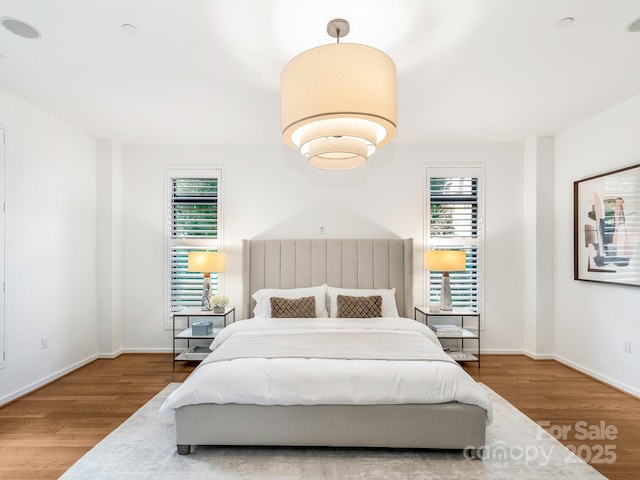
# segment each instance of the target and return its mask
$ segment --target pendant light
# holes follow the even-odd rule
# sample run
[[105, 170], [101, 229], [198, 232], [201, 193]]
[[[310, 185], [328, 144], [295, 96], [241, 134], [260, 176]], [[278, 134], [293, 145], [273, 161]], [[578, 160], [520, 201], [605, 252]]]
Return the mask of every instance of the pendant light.
[[281, 76], [281, 122], [283, 143], [289, 147], [300, 151], [314, 167], [330, 170], [345, 170], [362, 166], [377, 149], [387, 144], [395, 137], [397, 128], [397, 84], [395, 63], [385, 53], [366, 45], [340, 43], [340, 39], [349, 34], [350, 26], [346, 20], [334, 19], [327, 25], [327, 33], [337, 39], [336, 43], [310, 49], [293, 58], [285, 67]]

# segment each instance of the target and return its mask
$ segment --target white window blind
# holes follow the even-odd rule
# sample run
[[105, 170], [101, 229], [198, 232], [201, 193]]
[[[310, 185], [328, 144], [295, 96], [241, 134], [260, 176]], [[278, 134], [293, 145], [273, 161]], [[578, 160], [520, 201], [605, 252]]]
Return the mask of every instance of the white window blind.
[[[169, 172], [168, 178], [169, 188], [168, 222], [169, 252], [169, 311], [172, 313], [184, 308], [196, 308], [201, 305], [203, 273], [187, 271], [188, 252], [198, 250], [217, 251], [220, 244], [220, 180], [219, 169], [208, 172]], [[211, 272], [211, 294], [218, 292], [220, 287], [220, 274]]]
[[[478, 168], [458, 168], [427, 168], [427, 224], [426, 241], [427, 249], [462, 250], [466, 251], [466, 270], [462, 272], [450, 272], [452, 303], [454, 308], [466, 308], [479, 311], [480, 288], [481, 238], [482, 203], [480, 186], [482, 170]], [[439, 302], [440, 292], [443, 272], [429, 271], [427, 279], [427, 296], [429, 302]]]

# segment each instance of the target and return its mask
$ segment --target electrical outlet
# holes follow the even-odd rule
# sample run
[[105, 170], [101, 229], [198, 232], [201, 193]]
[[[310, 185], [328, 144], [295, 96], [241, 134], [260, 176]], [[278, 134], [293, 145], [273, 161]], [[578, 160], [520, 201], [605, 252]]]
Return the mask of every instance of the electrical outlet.
[[628, 339], [623, 339], [622, 347], [622, 351], [625, 353], [631, 353], [631, 341]]
[[320, 226], [320, 234], [323, 235], [325, 234], [325, 226]]
[[46, 336], [42, 336], [41, 339], [41, 349], [47, 349], [48, 347], [48, 337]]

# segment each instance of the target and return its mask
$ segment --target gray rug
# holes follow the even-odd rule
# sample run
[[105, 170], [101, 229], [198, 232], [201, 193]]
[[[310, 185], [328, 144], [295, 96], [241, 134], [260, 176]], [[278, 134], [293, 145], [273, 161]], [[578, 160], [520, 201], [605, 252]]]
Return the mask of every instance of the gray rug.
[[71, 467], [61, 478], [66, 480], [85, 479], [211, 479], [230, 480], [309, 479], [313, 480], [332, 479], [474, 479], [601, 479], [605, 478], [590, 466], [581, 461], [562, 445], [500, 396], [487, 388], [494, 405], [494, 421], [487, 431], [487, 447], [483, 461], [467, 461], [461, 452], [402, 450], [330, 448], [198, 447], [188, 456], [178, 456], [176, 451], [173, 419], [158, 415], [158, 409], [165, 399], [179, 384], [173, 382]]

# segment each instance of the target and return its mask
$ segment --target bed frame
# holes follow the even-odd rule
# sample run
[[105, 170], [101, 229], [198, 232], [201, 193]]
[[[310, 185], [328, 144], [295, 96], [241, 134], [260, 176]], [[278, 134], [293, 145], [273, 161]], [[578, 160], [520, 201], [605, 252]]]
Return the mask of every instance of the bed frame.
[[[269, 406], [226, 404], [206, 404], [183, 406], [176, 410], [176, 441], [179, 455], [189, 454], [191, 445], [313, 446], [463, 449], [476, 458], [485, 442], [486, 411], [478, 406], [451, 402], [442, 404]], [[307, 287], [324, 284], [346, 288], [396, 288], [396, 300], [400, 316], [411, 317], [413, 313], [413, 239], [324, 239], [288, 240], [243, 240], [243, 317], [250, 317], [255, 303], [250, 296], [258, 289]]]

